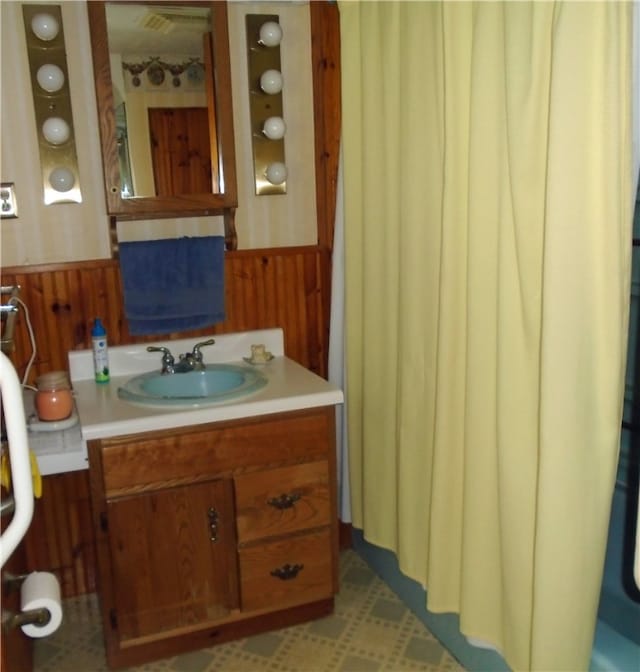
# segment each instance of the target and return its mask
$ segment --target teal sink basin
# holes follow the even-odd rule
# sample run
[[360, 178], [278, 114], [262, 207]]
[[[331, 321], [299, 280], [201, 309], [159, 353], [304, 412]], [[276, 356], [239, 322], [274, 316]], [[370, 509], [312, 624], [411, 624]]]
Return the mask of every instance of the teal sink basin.
[[257, 370], [233, 364], [211, 364], [201, 371], [191, 371], [186, 373], [162, 374], [156, 371], [135, 376], [118, 389], [118, 398], [133, 403], [161, 407], [179, 407], [198, 406], [229, 401], [253, 393], [266, 385], [267, 381], [263, 374]]

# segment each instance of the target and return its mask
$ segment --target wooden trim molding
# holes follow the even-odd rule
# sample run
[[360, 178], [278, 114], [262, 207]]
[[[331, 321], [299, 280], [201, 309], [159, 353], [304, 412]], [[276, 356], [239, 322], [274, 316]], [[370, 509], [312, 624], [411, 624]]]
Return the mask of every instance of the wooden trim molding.
[[316, 204], [318, 215], [318, 244], [332, 249], [336, 209], [336, 199], [341, 127], [341, 113], [340, 26], [338, 5], [334, 2], [309, 2], [311, 29], [314, 102], [315, 148], [316, 162]]

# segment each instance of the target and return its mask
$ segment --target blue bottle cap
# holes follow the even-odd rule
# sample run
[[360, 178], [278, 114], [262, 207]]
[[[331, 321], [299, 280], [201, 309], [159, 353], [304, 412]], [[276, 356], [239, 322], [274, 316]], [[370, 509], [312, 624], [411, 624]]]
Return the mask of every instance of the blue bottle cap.
[[95, 318], [94, 325], [91, 333], [92, 337], [105, 336], [106, 334], [106, 329], [102, 323], [100, 318]]

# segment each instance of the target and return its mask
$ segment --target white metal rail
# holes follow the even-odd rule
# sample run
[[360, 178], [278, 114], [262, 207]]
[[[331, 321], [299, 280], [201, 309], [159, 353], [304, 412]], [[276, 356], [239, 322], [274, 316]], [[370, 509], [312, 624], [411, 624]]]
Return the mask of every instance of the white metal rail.
[[14, 500], [14, 513], [11, 521], [0, 538], [0, 567], [2, 567], [14, 551], [26, 533], [31, 523], [34, 509], [34, 499], [30, 459], [21, 385], [14, 367], [10, 360], [4, 353], [0, 352], [0, 392], [8, 442], [8, 449], [11, 468], [12, 496]]

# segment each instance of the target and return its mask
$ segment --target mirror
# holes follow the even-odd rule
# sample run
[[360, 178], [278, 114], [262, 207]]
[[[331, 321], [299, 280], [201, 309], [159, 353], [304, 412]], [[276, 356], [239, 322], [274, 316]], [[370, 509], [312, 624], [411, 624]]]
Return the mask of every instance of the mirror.
[[88, 2], [88, 8], [108, 214], [124, 219], [195, 215], [221, 214], [237, 206], [227, 15], [226, 2], [195, 2]]

